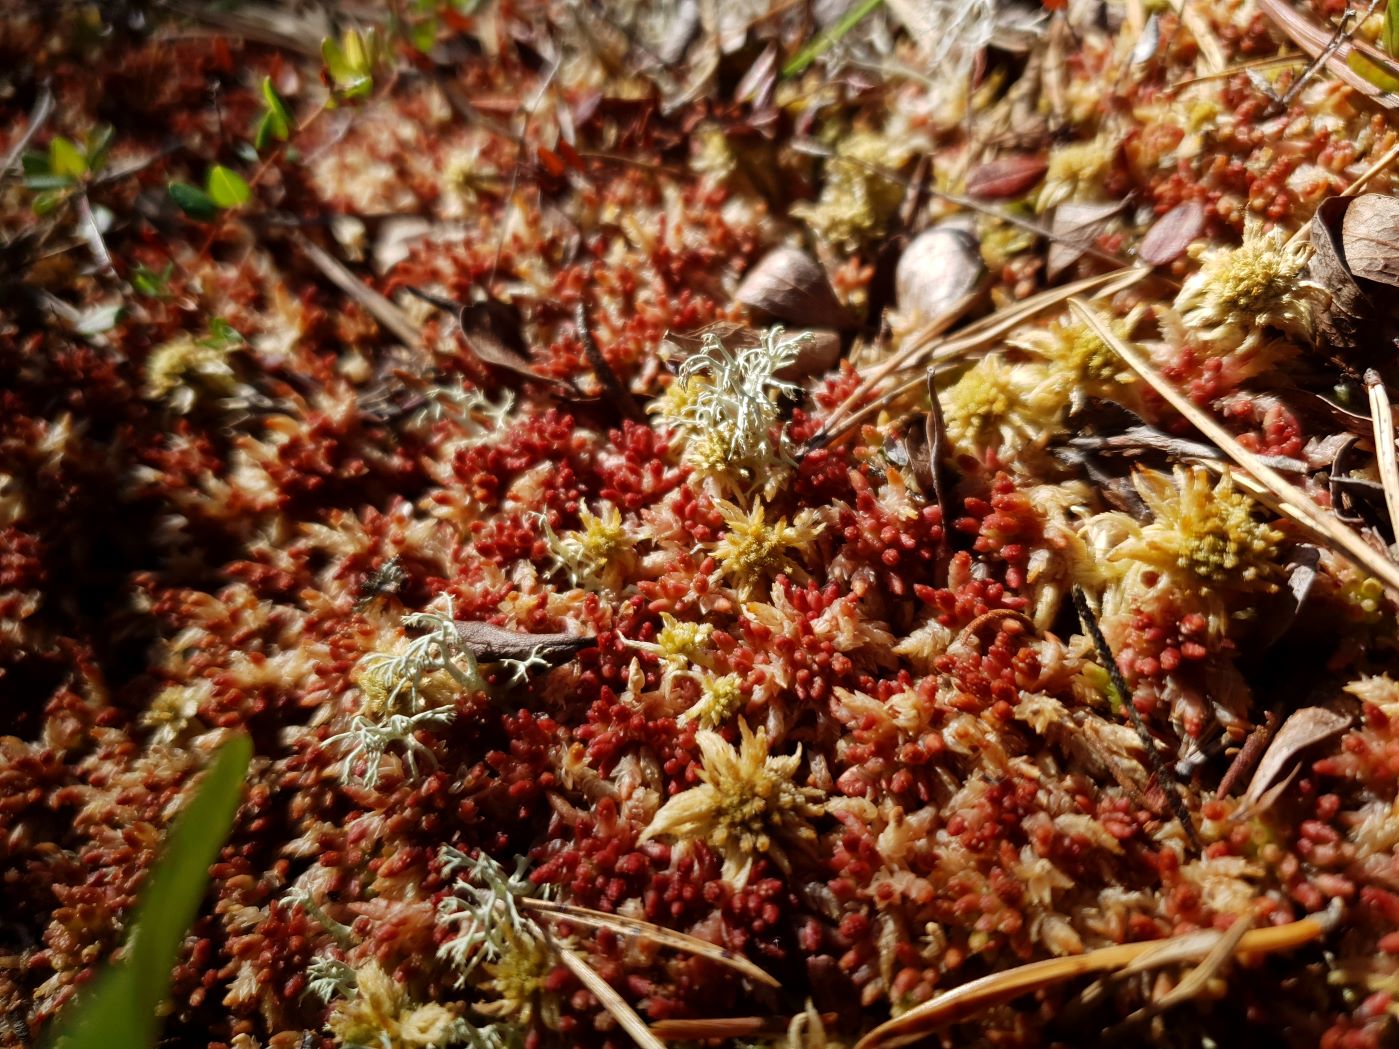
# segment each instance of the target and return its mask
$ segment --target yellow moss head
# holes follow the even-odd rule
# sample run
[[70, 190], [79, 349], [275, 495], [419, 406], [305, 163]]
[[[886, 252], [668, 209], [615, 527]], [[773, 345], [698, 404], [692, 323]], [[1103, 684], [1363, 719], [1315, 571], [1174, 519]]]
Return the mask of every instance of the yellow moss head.
[[849, 135], [838, 145], [836, 153], [826, 164], [824, 182], [819, 200], [814, 203], [800, 203], [791, 208], [791, 214], [807, 223], [819, 238], [842, 250], [855, 251], [867, 239], [880, 233], [899, 207], [905, 192], [902, 182], [889, 174], [901, 167], [908, 157], [908, 147], [876, 133], [856, 132]]
[[1009, 451], [1038, 440], [1058, 427], [1060, 412], [1066, 399], [1055, 393], [1050, 372], [1038, 362], [1010, 364], [998, 354], [991, 354], [981, 360], [940, 396], [947, 435], [958, 451], [978, 455], [992, 447]]
[[460, 1027], [457, 1016], [447, 1008], [436, 1004], [421, 1005], [410, 1002], [406, 989], [394, 981], [376, 960], [356, 970], [356, 988], [354, 996], [338, 1002], [327, 1020], [327, 1025], [333, 1035], [343, 1044], [381, 1047], [385, 1049], [427, 1049], [448, 1044], [459, 1039]]
[[1246, 226], [1243, 242], [1239, 247], [1215, 249], [1204, 254], [1201, 268], [1185, 282], [1174, 303], [1185, 324], [1213, 351], [1220, 354], [1254, 347], [1263, 341], [1265, 328], [1275, 328], [1294, 338], [1311, 340], [1314, 313], [1324, 302], [1325, 292], [1319, 285], [1304, 279], [1308, 255], [1305, 245], [1289, 245], [1286, 233], [1277, 227], [1264, 232], [1260, 222], [1250, 218]]
[[791, 781], [801, 761], [800, 750], [789, 756], [771, 757], [766, 731], [753, 732], [740, 720], [740, 745], [736, 749], [714, 731], [700, 731], [695, 736], [702, 755], [701, 784], [672, 798], [654, 817], [641, 837], [643, 841], [658, 837], [705, 841], [723, 856], [723, 876], [738, 889], [745, 885], [754, 862], [761, 855], [769, 855], [783, 871], [790, 871], [790, 848], [810, 845], [817, 836], [809, 821], [824, 813], [823, 793], [816, 788], [799, 786]]
[[801, 510], [789, 525], [785, 516], [770, 524], [766, 522], [764, 506], [758, 502], [748, 513], [724, 499], [715, 502], [725, 521], [728, 530], [712, 547], [712, 552], [719, 564], [717, 576], [731, 581], [746, 598], [758, 583], [783, 571], [797, 580], [804, 580], [807, 574], [788, 554], [788, 550], [803, 551], [809, 549], [825, 526], [816, 522], [814, 510]]
[[1156, 519], [1142, 529], [1140, 537], [1124, 544], [1119, 555], [1156, 563], [1162, 568], [1184, 570], [1206, 584], [1242, 587], [1270, 587], [1279, 569], [1277, 554], [1284, 533], [1254, 517], [1259, 507], [1250, 497], [1235, 489], [1233, 479], [1226, 470], [1213, 485], [1210, 471], [1199, 467], [1176, 469], [1174, 480], [1159, 473], [1140, 471], [1134, 479], [1139, 492]]
[[188, 412], [200, 395], [222, 397], [231, 395], [237, 389], [236, 376], [228, 357], [240, 346], [233, 342], [211, 344], [208, 340], [198, 343], [187, 332], [155, 348], [147, 359], [145, 395], [153, 399], [168, 399], [175, 411]]
[[659, 657], [666, 662], [683, 668], [696, 660], [713, 635], [714, 627], [710, 624], [677, 621], [674, 616], [663, 612], [661, 616], [663, 625], [655, 640]]
[[1044, 211], [1064, 201], [1100, 197], [1102, 179], [1108, 172], [1116, 154], [1117, 142], [1109, 138], [1101, 136], [1090, 141], [1059, 146], [1050, 153], [1044, 183], [1036, 202], [1037, 210]]
[[731, 673], [723, 676], [708, 674], [700, 679], [701, 697], [677, 719], [681, 725], [693, 721], [706, 729], [712, 729], [728, 721], [742, 706], [746, 698], [741, 674]]
[[559, 1015], [558, 995], [547, 990], [546, 981], [555, 964], [554, 956], [545, 942], [533, 936], [512, 931], [507, 934], [509, 945], [498, 960], [486, 963], [483, 967], [488, 978], [480, 984], [483, 990], [494, 995], [494, 1000], [473, 1007], [483, 1015], [510, 1021], [525, 1029], [537, 1018], [549, 1027], [557, 1026]]

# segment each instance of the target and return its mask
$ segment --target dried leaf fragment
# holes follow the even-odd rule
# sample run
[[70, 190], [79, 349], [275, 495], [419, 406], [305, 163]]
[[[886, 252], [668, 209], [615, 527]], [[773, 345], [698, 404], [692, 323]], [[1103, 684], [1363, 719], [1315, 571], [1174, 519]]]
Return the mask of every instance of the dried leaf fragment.
[[1244, 796], [1243, 811], [1251, 811], [1269, 788], [1304, 749], [1338, 734], [1348, 728], [1353, 719], [1322, 707], [1306, 707], [1293, 712], [1282, 725], [1261, 759], [1257, 770]]
[[838, 300], [823, 268], [814, 258], [797, 248], [785, 246], [770, 251], [745, 276], [736, 293], [737, 301], [790, 324], [847, 330], [856, 326], [857, 322]]
[[533, 634], [514, 631], [483, 622], [454, 620], [454, 624], [459, 638], [480, 662], [496, 662], [504, 660], [526, 660], [532, 657], [543, 659], [553, 664], [562, 663], [595, 643], [593, 638], [562, 633]]
[[966, 195], [980, 199], [1003, 199], [1021, 196], [1038, 184], [1048, 170], [1047, 160], [1041, 156], [1026, 154], [1018, 154], [997, 159], [978, 166], [969, 173], [966, 183]]
[[1197, 201], [1182, 202], [1160, 217], [1151, 227], [1143, 238], [1138, 249], [1138, 258], [1151, 265], [1162, 265], [1177, 259], [1200, 234], [1203, 228], [1205, 214], [1203, 206]]
[[1370, 280], [1392, 287], [1399, 287], [1399, 198], [1373, 193], [1356, 196], [1344, 211], [1340, 224], [1342, 256], [1349, 271], [1355, 278]]
[[1352, 198], [1335, 196], [1324, 200], [1318, 207], [1310, 225], [1310, 242], [1314, 251], [1309, 263], [1309, 277], [1329, 293], [1329, 305], [1316, 317], [1316, 330], [1326, 344], [1337, 350], [1352, 349], [1359, 343], [1375, 310], [1375, 305], [1364, 288], [1358, 283], [1347, 262], [1341, 230], [1346, 213], [1355, 202]]

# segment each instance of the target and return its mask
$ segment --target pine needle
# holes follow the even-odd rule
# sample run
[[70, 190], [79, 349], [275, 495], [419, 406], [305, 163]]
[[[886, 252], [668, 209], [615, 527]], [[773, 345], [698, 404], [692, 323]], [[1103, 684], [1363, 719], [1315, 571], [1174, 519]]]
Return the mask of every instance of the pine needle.
[[702, 939], [641, 920], [536, 898], [523, 900], [523, 905], [528, 909], [547, 916], [594, 928], [608, 929], [624, 936], [635, 936], [705, 958], [735, 970], [754, 981], [779, 989], [780, 982], [750, 961], [722, 947]]
[[642, 1049], [665, 1049], [665, 1043], [656, 1037], [642, 1019], [622, 997], [590, 966], [574, 951], [556, 943], [555, 948], [561, 961], [598, 1000], [601, 1005], [610, 1013]]
[[[918, 1042], [937, 1030], [968, 1019], [992, 1007], [1085, 974], [1135, 972], [1206, 958], [1226, 934], [1212, 932], [1192, 933], [1169, 940], [1137, 942], [1106, 947], [1079, 955], [1034, 962], [977, 979], [915, 1008], [873, 1030], [857, 1043], [856, 1049], [890, 1049]], [[1230, 956], [1267, 954], [1295, 949], [1321, 937], [1339, 922], [1340, 909], [1317, 913], [1288, 924], [1243, 933], [1234, 946]]]
[[[1115, 294], [1151, 273], [1150, 267], [1134, 266], [1083, 279], [1061, 287], [1036, 294], [969, 325], [954, 338], [939, 338], [952, 320], [947, 316], [931, 324], [909, 338], [907, 347], [870, 370], [859, 387], [829, 414], [820, 432], [807, 441], [806, 449], [822, 447], [850, 428], [845, 418], [855, 404], [867, 396], [892, 374], [918, 365], [925, 356], [932, 365], [945, 363], [991, 343], [1036, 315], [1061, 304], [1075, 295], [1093, 290], [1097, 296]], [[860, 409], [863, 415], [925, 381], [921, 376], [886, 393], [873, 405]]]

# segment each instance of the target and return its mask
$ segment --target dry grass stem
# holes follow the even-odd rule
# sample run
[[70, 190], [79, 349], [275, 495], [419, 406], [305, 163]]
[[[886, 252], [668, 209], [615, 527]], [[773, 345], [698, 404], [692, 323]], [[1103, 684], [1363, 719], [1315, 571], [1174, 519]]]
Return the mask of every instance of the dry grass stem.
[[[1206, 930], [1167, 940], [1115, 945], [1078, 955], [1035, 962], [974, 980], [914, 1009], [872, 1031], [857, 1043], [856, 1049], [890, 1049], [918, 1042], [935, 1031], [1026, 994], [1081, 976], [1096, 973], [1138, 972], [1170, 965], [1205, 959], [1229, 934]], [[1244, 932], [1235, 942], [1228, 956], [1267, 954], [1295, 949], [1321, 937], [1337, 923], [1339, 913], [1321, 912], [1281, 926]]]
[[695, 955], [703, 957], [730, 968], [759, 983], [775, 988], [781, 987], [780, 982], [747, 959], [713, 943], [641, 920], [535, 898], [523, 901], [526, 908], [542, 915], [568, 921], [575, 924], [614, 931], [620, 935], [639, 937]]

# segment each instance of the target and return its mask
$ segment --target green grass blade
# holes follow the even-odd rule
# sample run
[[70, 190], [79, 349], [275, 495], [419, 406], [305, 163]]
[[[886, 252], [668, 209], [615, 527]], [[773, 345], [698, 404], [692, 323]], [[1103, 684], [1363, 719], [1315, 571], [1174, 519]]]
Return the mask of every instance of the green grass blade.
[[56, 1034], [45, 1044], [66, 1049], [148, 1049], [155, 1045], [158, 1028], [157, 1009], [166, 996], [183, 939], [195, 918], [207, 888], [208, 870], [231, 830], [252, 752], [251, 739], [239, 735], [219, 750], [193, 798], [174, 821], [162, 852], [146, 882], [127, 941], [125, 958], [104, 968], [90, 991], [82, 995], [56, 1020]]
[[793, 76], [802, 72], [884, 2], [884, 0], [863, 0], [836, 23], [819, 35], [805, 47], [784, 66], [782, 72], [784, 76]]

